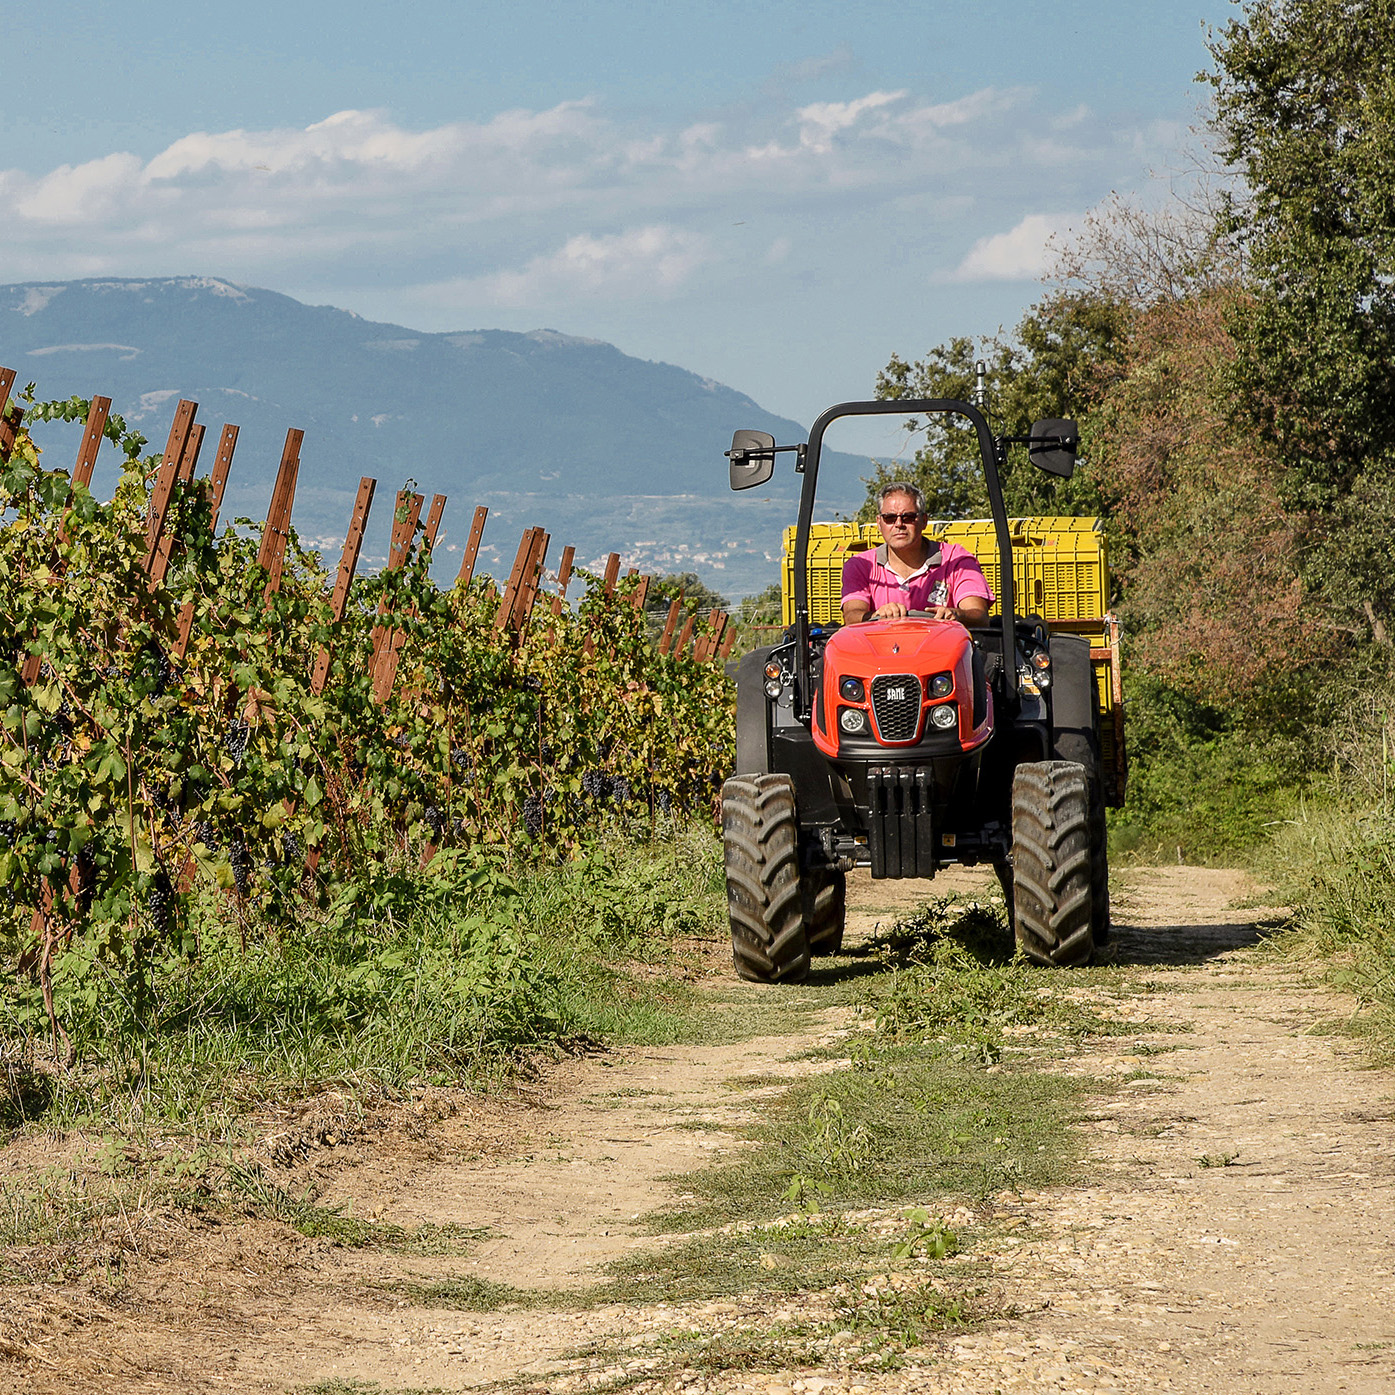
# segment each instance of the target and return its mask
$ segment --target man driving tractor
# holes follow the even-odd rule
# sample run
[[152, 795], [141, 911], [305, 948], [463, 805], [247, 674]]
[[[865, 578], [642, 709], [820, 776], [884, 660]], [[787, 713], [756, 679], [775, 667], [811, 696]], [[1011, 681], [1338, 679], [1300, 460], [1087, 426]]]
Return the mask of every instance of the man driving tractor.
[[894, 482], [881, 488], [877, 518], [884, 544], [846, 559], [842, 572], [841, 607], [845, 623], [903, 618], [916, 611], [938, 619], [956, 619], [968, 628], [984, 626], [994, 598], [975, 556], [963, 547], [948, 542], [934, 543], [923, 534], [928, 518], [920, 490], [910, 483]]

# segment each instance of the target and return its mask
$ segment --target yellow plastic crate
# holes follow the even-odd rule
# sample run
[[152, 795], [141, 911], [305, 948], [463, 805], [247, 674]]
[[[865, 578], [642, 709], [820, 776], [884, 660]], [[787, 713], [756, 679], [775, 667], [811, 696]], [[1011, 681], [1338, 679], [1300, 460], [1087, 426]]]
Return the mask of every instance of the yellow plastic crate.
[[[1088, 629], [1078, 622], [1102, 620], [1108, 605], [1108, 574], [1105, 536], [1098, 518], [1033, 517], [1010, 519], [1017, 615], [1035, 614], [1050, 622], [1072, 622], [1072, 629]], [[878, 545], [882, 539], [875, 524], [824, 523], [811, 526], [808, 561], [810, 620], [817, 624], [840, 623], [842, 565], [850, 554]], [[991, 519], [932, 522], [927, 531], [932, 538], [961, 545], [975, 554], [996, 597], [999, 589], [1000, 567], [996, 537]], [[794, 527], [785, 530], [782, 569], [783, 623], [793, 624], [793, 563]]]

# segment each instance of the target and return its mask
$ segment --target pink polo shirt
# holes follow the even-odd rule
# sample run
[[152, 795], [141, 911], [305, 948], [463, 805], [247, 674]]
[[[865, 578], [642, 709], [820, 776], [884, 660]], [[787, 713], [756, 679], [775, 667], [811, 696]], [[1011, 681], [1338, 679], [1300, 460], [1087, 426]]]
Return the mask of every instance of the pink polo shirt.
[[841, 600], [860, 599], [868, 601], [873, 612], [892, 602], [901, 603], [911, 610], [927, 610], [936, 604], [957, 605], [967, 597], [980, 597], [992, 604], [995, 599], [975, 556], [964, 547], [946, 542], [937, 544], [932, 541], [930, 554], [921, 566], [903, 581], [887, 564], [888, 550], [886, 544], [850, 557], [843, 563]]

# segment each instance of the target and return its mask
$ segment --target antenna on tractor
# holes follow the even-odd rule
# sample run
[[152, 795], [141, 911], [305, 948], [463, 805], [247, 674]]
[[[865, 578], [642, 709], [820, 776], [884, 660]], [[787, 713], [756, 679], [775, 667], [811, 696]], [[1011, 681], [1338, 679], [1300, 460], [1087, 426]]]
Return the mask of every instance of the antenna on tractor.
[[976, 382], [974, 394], [974, 405], [981, 411], [987, 410], [986, 363], [982, 360], [978, 360], [975, 365]]

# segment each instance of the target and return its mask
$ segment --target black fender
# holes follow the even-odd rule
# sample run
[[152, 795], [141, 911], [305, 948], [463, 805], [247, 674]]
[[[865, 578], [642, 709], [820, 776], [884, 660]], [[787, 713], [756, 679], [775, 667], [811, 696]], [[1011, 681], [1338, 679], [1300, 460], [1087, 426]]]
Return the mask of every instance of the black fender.
[[736, 667], [736, 753], [734, 774], [741, 775], [771, 773], [769, 713], [769, 701], [764, 690], [764, 667], [775, 646], [764, 646], [752, 650], [741, 657]]
[[1054, 758], [1083, 763], [1097, 782], [1101, 778], [1098, 698], [1088, 639], [1073, 635], [1057, 634], [1050, 637], [1051, 676], [1050, 701], [1052, 746]]

